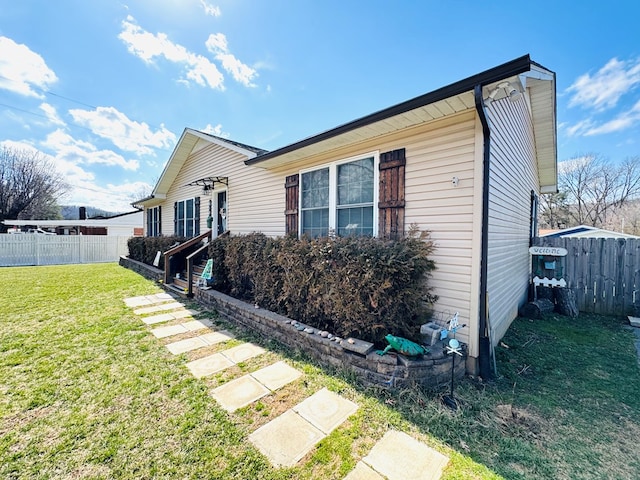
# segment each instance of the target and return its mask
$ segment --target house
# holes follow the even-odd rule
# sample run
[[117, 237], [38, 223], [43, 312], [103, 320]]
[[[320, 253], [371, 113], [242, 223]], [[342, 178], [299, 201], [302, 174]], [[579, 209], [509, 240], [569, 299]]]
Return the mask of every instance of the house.
[[108, 217], [99, 217], [87, 219], [71, 220], [5, 220], [3, 224], [23, 228], [32, 227], [41, 229], [48, 232], [54, 232], [59, 235], [98, 235], [121, 236], [141, 236], [143, 233], [143, 223], [144, 213], [140, 210], [116, 215]]
[[489, 337], [497, 343], [517, 315], [518, 307], [527, 300], [530, 260], [528, 250], [536, 230], [538, 195], [557, 191], [555, 74], [524, 56], [481, 73], [270, 152], [260, 150], [186, 128], [150, 197], [136, 203], [145, 209], [146, 235], [173, 234], [197, 235], [212, 224], [214, 236], [223, 231], [240, 234], [258, 231], [273, 236], [295, 233], [315, 236], [352, 234], [398, 237], [412, 224], [429, 231], [437, 247], [433, 257], [438, 267], [431, 282], [439, 299], [436, 305], [437, 320], [444, 322], [458, 311], [463, 328], [458, 337], [469, 344], [468, 372], [489, 371]]
[[567, 228], [559, 230], [552, 230], [544, 232], [540, 231], [540, 237], [551, 238], [627, 238], [638, 239], [638, 236], [611, 231], [591, 226], [583, 225], [579, 225], [579, 226]]

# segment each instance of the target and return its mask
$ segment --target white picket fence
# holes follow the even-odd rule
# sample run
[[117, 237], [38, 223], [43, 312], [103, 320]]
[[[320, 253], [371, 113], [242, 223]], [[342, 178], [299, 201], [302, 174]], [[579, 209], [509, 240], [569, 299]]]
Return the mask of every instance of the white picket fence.
[[117, 262], [121, 255], [128, 255], [128, 236], [85, 235], [75, 236], [26, 234], [13, 235], [9, 234], [0, 234], [0, 266], [21, 266]]

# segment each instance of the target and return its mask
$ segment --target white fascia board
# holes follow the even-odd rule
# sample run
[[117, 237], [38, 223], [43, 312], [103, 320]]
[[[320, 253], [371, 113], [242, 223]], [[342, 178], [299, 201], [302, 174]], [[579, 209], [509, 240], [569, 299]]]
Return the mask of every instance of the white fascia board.
[[257, 156], [257, 154], [250, 150], [245, 149], [234, 144], [223, 140], [222, 139], [214, 138], [200, 131], [189, 128], [184, 130], [187, 131], [191, 134], [210, 143], [212, 143], [236, 152], [247, 157], [248, 160]]

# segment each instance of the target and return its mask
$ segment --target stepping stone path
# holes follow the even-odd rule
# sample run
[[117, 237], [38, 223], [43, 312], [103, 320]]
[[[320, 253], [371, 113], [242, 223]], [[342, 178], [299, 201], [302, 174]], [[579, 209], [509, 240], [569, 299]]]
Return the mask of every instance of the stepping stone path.
[[[357, 404], [335, 393], [323, 388], [250, 434], [249, 439], [269, 460], [275, 467], [293, 467], [322, 440], [358, 410]], [[404, 480], [408, 478], [419, 480], [438, 480], [449, 461], [448, 457], [402, 432], [390, 430], [384, 436], [343, 480]], [[209, 330], [195, 336], [166, 344], [166, 348], [175, 355], [191, 352], [234, 339], [233, 333], [223, 330], [212, 330], [213, 324], [208, 320], [193, 320], [199, 311], [186, 309], [174, 296], [167, 293], [127, 298], [124, 303], [149, 326], [165, 322], [182, 321], [176, 324], [152, 328], [151, 332], [157, 339]], [[300, 378], [304, 374], [282, 360], [256, 371], [242, 376], [211, 390], [210, 394], [226, 411], [232, 412], [249, 405]], [[197, 378], [207, 377], [265, 353], [263, 347], [247, 342], [186, 363], [187, 369]]]
[[441, 477], [443, 469], [448, 465], [449, 458], [403, 432], [392, 430], [386, 433], [380, 441], [376, 443], [368, 455], [358, 463], [355, 469], [346, 476], [344, 480], [353, 480], [385, 478], [389, 480], [404, 480], [408, 478], [419, 480], [437, 480]]

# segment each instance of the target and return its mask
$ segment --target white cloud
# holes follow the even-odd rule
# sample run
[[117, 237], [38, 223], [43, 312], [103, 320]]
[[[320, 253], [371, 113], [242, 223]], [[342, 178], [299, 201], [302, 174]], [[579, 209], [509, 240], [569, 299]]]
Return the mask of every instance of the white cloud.
[[110, 140], [118, 147], [123, 150], [134, 152], [140, 155], [154, 154], [153, 148], [170, 148], [176, 141], [176, 136], [162, 125], [158, 130], [152, 130], [149, 125], [131, 120], [124, 114], [113, 107], [98, 107], [94, 110], [73, 109], [69, 111], [75, 122], [90, 129], [97, 135]]
[[42, 145], [55, 152], [56, 158], [74, 165], [89, 164], [100, 164], [110, 166], [117, 166], [127, 170], [136, 171], [139, 167], [139, 162], [136, 160], [126, 160], [120, 155], [110, 150], [100, 150], [94, 145], [89, 142], [75, 139], [60, 129], [58, 129], [48, 135]]
[[207, 124], [206, 128], [201, 129], [202, 132], [213, 135], [223, 138], [227, 138], [229, 137], [229, 133], [223, 132], [221, 123], [214, 126], [210, 125], [212, 124]]
[[243, 63], [229, 52], [226, 36], [220, 33], [210, 35], [205, 44], [208, 50], [215, 55], [215, 58], [221, 62], [223, 68], [232, 75], [235, 80], [248, 87], [253, 87], [257, 86], [251, 81], [258, 75], [256, 70]]
[[56, 82], [57, 78], [55, 74], [46, 64], [43, 58], [38, 54], [29, 49], [26, 45], [17, 43], [11, 39], [0, 35], [0, 89], [8, 90], [21, 95], [40, 98], [43, 98], [43, 94], [38, 92], [31, 87], [45, 89], [51, 84]]
[[585, 136], [589, 136], [610, 133], [627, 129], [640, 122], [640, 100], [629, 110], [621, 113], [613, 119], [598, 126], [588, 129], [584, 134]]
[[90, 163], [81, 159], [79, 164], [78, 159], [63, 150], [53, 155], [47, 154], [25, 141], [18, 141], [7, 140], [0, 142], [0, 146], [18, 150], [39, 151], [41, 155], [52, 163], [57, 172], [62, 175], [69, 188], [67, 193], [57, 202], [63, 204], [91, 206], [114, 212], [132, 211], [131, 199], [141, 191], [151, 190], [151, 186], [144, 182], [127, 182], [120, 184], [109, 184], [104, 187], [95, 183], [95, 175], [81, 166], [82, 163]]
[[189, 84], [188, 79], [202, 86], [207, 86], [213, 89], [224, 90], [224, 77], [215, 65], [205, 57], [191, 52], [181, 45], [173, 43], [164, 33], [153, 34], [146, 31], [136, 24], [133, 17], [129, 16], [122, 23], [123, 31], [117, 36], [127, 45], [128, 51], [148, 63], [152, 63], [155, 58], [162, 57], [171, 62], [184, 65], [186, 73], [186, 79], [181, 79], [182, 83]]
[[583, 167], [588, 164], [592, 162], [594, 158], [593, 155], [587, 154], [589, 155], [583, 155], [572, 158], [562, 161], [558, 162], [558, 172], [561, 174], [565, 174]]
[[568, 136], [576, 136], [576, 135], [580, 136], [582, 135], [591, 128], [593, 128], [594, 124], [592, 120], [589, 118], [580, 121], [574, 125], [566, 127], [566, 132]]
[[39, 107], [45, 114], [50, 123], [60, 126], [66, 126], [65, 122], [60, 118], [55, 108], [51, 105], [47, 103], [42, 103]]
[[570, 107], [578, 105], [587, 108], [593, 108], [600, 111], [615, 107], [621, 96], [633, 89], [640, 83], [640, 59], [624, 62], [613, 58], [592, 76], [588, 73], [581, 76], [566, 90], [573, 94], [569, 102]]
[[222, 14], [221, 13], [220, 7], [209, 4], [204, 0], [200, 0], [201, 5], [203, 8], [206, 14], [211, 16], [218, 17]]

